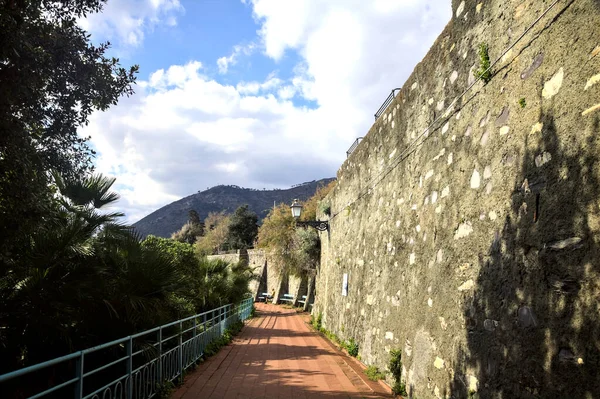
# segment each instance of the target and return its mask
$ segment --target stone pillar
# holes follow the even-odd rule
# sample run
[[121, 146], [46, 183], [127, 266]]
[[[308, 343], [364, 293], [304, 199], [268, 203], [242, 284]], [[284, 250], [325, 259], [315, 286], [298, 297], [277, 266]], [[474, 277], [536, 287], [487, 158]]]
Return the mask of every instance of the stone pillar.
[[256, 290], [254, 293], [253, 291], [255, 303], [257, 301], [259, 296], [264, 292], [268, 292], [267, 289], [268, 289], [267, 284], [267, 264], [266, 259], [262, 264], [260, 271], [257, 276], [258, 280], [255, 285], [256, 286]]
[[278, 287], [275, 291], [275, 292], [274, 296], [272, 300], [274, 305], [279, 303], [279, 298], [283, 292], [287, 293], [288, 285], [288, 277], [289, 277], [287, 272], [281, 272], [281, 277], [279, 281]]
[[315, 276], [312, 275], [308, 277], [307, 288], [306, 301], [303, 308], [304, 311], [308, 311], [310, 307], [309, 305], [313, 302], [314, 293], [315, 289]]

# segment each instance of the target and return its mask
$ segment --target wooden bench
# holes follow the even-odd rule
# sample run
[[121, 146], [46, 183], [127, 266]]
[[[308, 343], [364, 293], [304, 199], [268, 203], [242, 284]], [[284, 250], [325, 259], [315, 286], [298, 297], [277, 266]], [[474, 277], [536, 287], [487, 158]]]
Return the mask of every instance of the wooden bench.
[[261, 293], [259, 297], [257, 298], [259, 302], [268, 302], [266, 301], [272, 299], [272, 298], [271, 294], [267, 293]]
[[289, 303], [293, 303], [294, 301], [294, 296], [290, 294], [284, 294], [283, 296], [279, 298], [279, 301], [287, 302]]
[[302, 305], [303, 307], [306, 302], [307, 296], [305, 295], [304, 294], [301, 298], [303, 299], [299, 300], [298, 299], [298, 303]]

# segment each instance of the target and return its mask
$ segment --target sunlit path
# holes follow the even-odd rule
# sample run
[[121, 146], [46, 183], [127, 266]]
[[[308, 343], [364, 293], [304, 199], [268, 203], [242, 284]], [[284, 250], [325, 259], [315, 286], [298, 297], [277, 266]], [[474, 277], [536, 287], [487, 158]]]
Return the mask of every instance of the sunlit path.
[[226, 346], [216, 355], [203, 364], [187, 378], [184, 385], [174, 393], [173, 398], [332, 398], [373, 398], [386, 397], [384, 390], [376, 383], [365, 383], [353, 368], [354, 364], [330, 346], [328, 342], [309, 328], [304, 319], [293, 310], [273, 305], [257, 304], [258, 316], [249, 323], [231, 345]]

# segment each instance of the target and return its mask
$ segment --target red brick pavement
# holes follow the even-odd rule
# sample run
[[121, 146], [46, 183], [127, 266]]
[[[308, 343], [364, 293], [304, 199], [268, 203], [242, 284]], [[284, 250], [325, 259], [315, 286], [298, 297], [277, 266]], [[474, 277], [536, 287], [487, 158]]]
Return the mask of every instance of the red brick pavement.
[[323, 398], [372, 398], [389, 397], [381, 386], [365, 380], [358, 375], [356, 365], [334, 348], [322, 337], [307, 326], [305, 320], [293, 310], [263, 303], [257, 305], [257, 317], [251, 320], [231, 344], [221, 349], [219, 353], [200, 365], [197, 370], [187, 377], [183, 385], [172, 395], [173, 399], [220, 398], [300, 398], [304, 399]]

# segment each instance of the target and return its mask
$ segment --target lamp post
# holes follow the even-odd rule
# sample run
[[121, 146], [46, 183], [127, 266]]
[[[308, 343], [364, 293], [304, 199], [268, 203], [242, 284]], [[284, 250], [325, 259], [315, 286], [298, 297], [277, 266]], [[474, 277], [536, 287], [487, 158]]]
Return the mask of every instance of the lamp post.
[[294, 199], [294, 200], [291, 206], [292, 215], [296, 221], [296, 226], [305, 227], [309, 226], [314, 228], [319, 231], [325, 231], [329, 230], [329, 225], [327, 221], [298, 221], [302, 211], [302, 206], [298, 200], [299, 199]]

